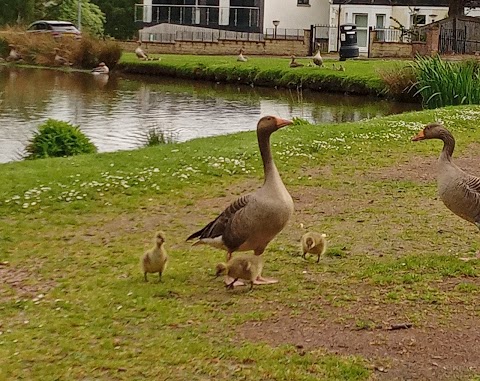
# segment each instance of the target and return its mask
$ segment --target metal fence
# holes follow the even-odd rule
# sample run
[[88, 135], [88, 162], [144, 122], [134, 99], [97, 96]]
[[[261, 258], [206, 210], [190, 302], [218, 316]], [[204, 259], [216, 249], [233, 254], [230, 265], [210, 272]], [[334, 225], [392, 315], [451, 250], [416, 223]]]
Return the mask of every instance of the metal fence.
[[302, 29], [293, 29], [273, 28], [266, 28], [265, 35], [265, 39], [289, 40], [300, 40], [300, 41], [304, 39], [304, 30]]
[[164, 32], [153, 33], [140, 31], [140, 37], [142, 41], [146, 41], [168, 43], [173, 43], [176, 41], [185, 41], [208, 42], [218, 42], [219, 40], [250, 41], [259, 42], [264, 41], [264, 35], [259, 33], [250, 33], [220, 30], [214, 30], [210, 31], [186, 31]]
[[247, 31], [260, 32], [261, 25], [260, 18], [260, 7], [243, 7], [237, 6], [225, 7], [201, 5], [151, 5], [135, 4], [135, 22], [141, 22], [148, 25], [152, 25], [164, 23], [205, 27], [243, 31]]
[[425, 40], [425, 31], [421, 29], [403, 29], [391, 28], [385, 29], [379, 28], [374, 30], [375, 32], [373, 37], [375, 42], [393, 42], [408, 43]]

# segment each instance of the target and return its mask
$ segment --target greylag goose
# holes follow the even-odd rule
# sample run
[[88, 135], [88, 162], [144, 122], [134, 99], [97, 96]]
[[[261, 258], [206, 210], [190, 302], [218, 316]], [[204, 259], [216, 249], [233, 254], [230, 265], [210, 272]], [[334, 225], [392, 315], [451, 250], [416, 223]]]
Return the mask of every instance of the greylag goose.
[[225, 286], [229, 289], [233, 289], [235, 283], [240, 279], [250, 282], [250, 290], [251, 290], [256, 279], [261, 275], [263, 267], [263, 261], [260, 256], [252, 255], [240, 255], [233, 256], [227, 263], [219, 263], [216, 267], [216, 277], [223, 275], [227, 275], [233, 280]]
[[104, 62], [100, 62], [98, 66], [91, 70], [92, 74], [109, 74], [109, 69]]
[[60, 50], [59, 48], [55, 48], [54, 50], [55, 54], [54, 61], [55, 65], [60, 66], [71, 66], [72, 64], [67, 59], [63, 57], [59, 54]]
[[148, 55], [145, 53], [141, 47], [142, 42], [140, 41], [138, 41], [138, 45], [136, 49], [135, 48], [135, 53], [137, 57], [137, 58], [141, 59], [146, 60], [148, 59]]
[[147, 273], [154, 273], [158, 272], [160, 281], [167, 264], [168, 258], [166, 251], [164, 247], [165, 238], [165, 234], [160, 231], [155, 234], [155, 246], [151, 249], [145, 252], [140, 261], [141, 268], [144, 274], [144, 278], [146, 283], [148, 281], [147, 277]]
[[[455, 146], [455, 140], [452, 134], [440, 123], [430, 123], [414, 137], [413, 136], [412, 141], [417, 141], [429, 139], [439, 139], [443, 141], [444, 145], [438, 161], [438, 173], [437, 177], [438, 191], [439, 196], [447, 208], [460, 217], [474, 224], [480, 229], [480, 178], [469, 174], [465, 172], [453, 163], [452, 157]], [[480, 253], [479, 251], [477, 257]]]
[[316, 53], [313, 58], [313, 60], [314, 64], [320, 67], [323, 66], [323, 58], [322, 58], [320, 53], [320, 49], [319, 47]]
[[322, 234], [315, 232], [309, 232], [304, 234], [301, 238], [301, 243], [303, 254], [303, 258], [306, 259], [306, 254], [309, 253], [317, 255], [317, 263], [319, 263], [321, 256], [326, 252], [327, 246], [326, 238], [326, 234]]
[[13, 62], [20, 61], [22, 58], [21, 54], [20, 54], [15, 45], [11, 44], [9, 46], [10, 50], [9, 54], [6, 59], [7, 62]]
[[289, 65], [292, 68], [299, 67], [303, 67], [304, 65], [304, 64], [296, 62], [295, 59], [296, 59], [295, 55], [292, 55], [291, 57], [291, 61]]
[[244, 50], [242, 47], [239, 52], [239, 54], [237, 58], [237, 61], [241, 62], [245, 62], [249, 60], [244, 56], [243, 57]]
[[[258, 121], [257, 128], [257, 138], [264, 169], [264, 184], [254, 192], [242, 196], [229, 205], [217, 218], [198, 231], [189, 236], [186, 240], [199, 239], [194, 244], [207, 244], [227, 251], [227, 262], [230, 260], [233, 252], [253, 250], [255, 255], [261, 255], [269, 243], [286, 225], [294, 210], [293, 200], [284, 185], [272, 157], [270, 142], [270, 135], [281, 128], [291, 124], [291, 121], [272, 116], [265, 116]], [[276, 283], [274, 279], [265, 279], [260, 275], [255, 282], [259, 284]]]

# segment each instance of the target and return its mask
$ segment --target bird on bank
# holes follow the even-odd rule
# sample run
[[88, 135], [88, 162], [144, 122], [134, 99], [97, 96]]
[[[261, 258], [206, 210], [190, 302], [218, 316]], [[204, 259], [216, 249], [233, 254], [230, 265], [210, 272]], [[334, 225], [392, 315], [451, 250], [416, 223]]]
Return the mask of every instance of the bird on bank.
[[323, 59], [320, 53], [320, 49], [319, 47], [316, 53], [313, 58], [313, 60], [314, 64], [320, 67], [324, 66], [323, 65]]
[[289, 65], [291, 68], [302, 67], [305, 65], [301, 63], [299, 63], [295, 61], [296, 59], [295, 55], [292, 55], [291, 57], [291, 61]]
[[233, 289], [235, 284], [239, 279], [250, 282], [250, 290], [252, 290], [255, 280], [261, 275], [263, 267], [263, 261], [261, 257], [256, 255], [251, 255], [239, 254], [234, 256], [226, 263], [219, 263], [216, 267], [216, 277], [223, 275], [230, 277], [232, 281], [226, 285], [226, 289]]
[[98, 66], [91, 70], [91, 73], [94, 74], [109, 74], [109, 69], [104, 62], [100, 62]]
[[326, 234], [322, 234], [315, 232], [309, 232], [304, 234], [301, 238], [301, 243], [303, 255], [302, 256], [305, 260], [307, 253], [309, 253], [317, 255], [317, 263], [319, 263], [321, 257], [326, 251], [327, 247]]
[[244, 49], [242, 47], [239, 52], [239, 55], [237, 57], [237, 61], [242, 62], [246, 62], [249, 60], [242, 54], [244, 53]]
[[145, 53], [141, 47], [142, 43], [141, 41], [138, 41], [138, 44], [136, 50], [135, 48], [135, 53], [137, 57], [137, 58], [141, 59], [146, 60], [148, 59], [148, 55]]
[[59, 48], [55, 48], [54, 51], [55, 55], [54, 60], [55, 65], [60, 66], [71, 66], [72, 64], [64, 57], [60, 55], [60, 50]]
[[9, 54], [6, 59], [7, 62], [14, 62], [21, 61], [22, 59], [22, 57], [19, 51], [15, 45], [11, 44], [9, 46], [10, 49]]
[[[455, 140], [452, 134], [441, 123], [432, 123], [425, 126], [425, 128], [412, 138], [412, 141], [417, 141], [431, 139], [438, 139], [443, 141], [443, 148], [438, 160], [437, 177], [438, 195], [448, 209], [458, 216], [469, 222], [474, 223], [480, 230], [480, 178], [465, 172], [453, 163], [452, 157], [455, 146]], [[480, 259], [480, 251], [475, 255]]]
[[163, 273], [166, 267], [168, 260], [167, 252], [164, 247], [165, 239], [165, 235], [162, 231], [158, 231], [155, 235], [155, 246], [151, 249], [145, 252], [141, 259], [140, 263], [142, 271], [144, 274], [145, 283], [148, 281], [147, 277], [147, 273], [159, 273], [159, 281], [161, 281]]
[[[281, 178], [272, 156], [270, 142], [270, 135], [293, 122], [273, 116], [265, 116], [260, 119], [257, 125], [257, 139], [264, 170], [264, 183], [260, 188], [253, 192], [242, 196], [233, 202], [215, 219], [198, 231], [189, 236], [186, 240], [198, 239], [194, 244], [207, 244], [227, 251], [226, 262], [230, 260], [233, 252], [253, 250], [256, 256], [262, 255], [270, 241], [284, 228], [294, 211], [294, 206], [292, 198], [288, 192]], [[254, 284], [265, 284], [279, 282], [274, 279], [268, 279], [259, 274]], [[226, 279], [226, 283], [231, 284], [231, 279]]]

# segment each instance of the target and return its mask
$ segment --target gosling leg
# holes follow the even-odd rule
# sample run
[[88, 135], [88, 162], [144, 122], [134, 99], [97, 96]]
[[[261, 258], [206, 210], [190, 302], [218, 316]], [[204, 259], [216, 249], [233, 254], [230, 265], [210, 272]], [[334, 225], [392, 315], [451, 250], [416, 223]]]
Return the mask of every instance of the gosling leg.
[[229, 289], [234, 289], [235, 283], [238, 279], [237, 277], [236, 279], [234, 279], [231, 283], [226, 285], [226, 288]]
[[148, 282], [147, 276], [147, 272], [144, 272], [144, 281], [147, 282]]
[[161, 283], [162, 281], [162, 272], [157, 273], [159, 274], [159, 281], [157, 282]]
[[[237, 280], [239, 279], [232, 280], [234, 279], [233, 278], [227, 275], [226, 275], [224, 279], [224, 282], [227, 287], [233, 284], [233, 287], [242, 286], [246, 285], [245, 284], [244, 282]], [[231, 258], [232, 256], [232, 252], [227, 252], [226, 258], [226, 262], [228, 262]], [[231, 281], [233, 280], [233, 282]]]

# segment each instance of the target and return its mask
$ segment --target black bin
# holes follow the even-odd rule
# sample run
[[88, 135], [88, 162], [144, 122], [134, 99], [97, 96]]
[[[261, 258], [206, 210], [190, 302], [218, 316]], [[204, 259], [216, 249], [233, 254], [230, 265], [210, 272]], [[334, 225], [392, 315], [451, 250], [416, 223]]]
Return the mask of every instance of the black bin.
[[339, 48], [340, 61], [344, 61], [348, 58], [354, 58], [359, 56], [359, 49], [357, 43], [357, 28], [355, 24], [341, 24], [340, 27], [340, 50]]

